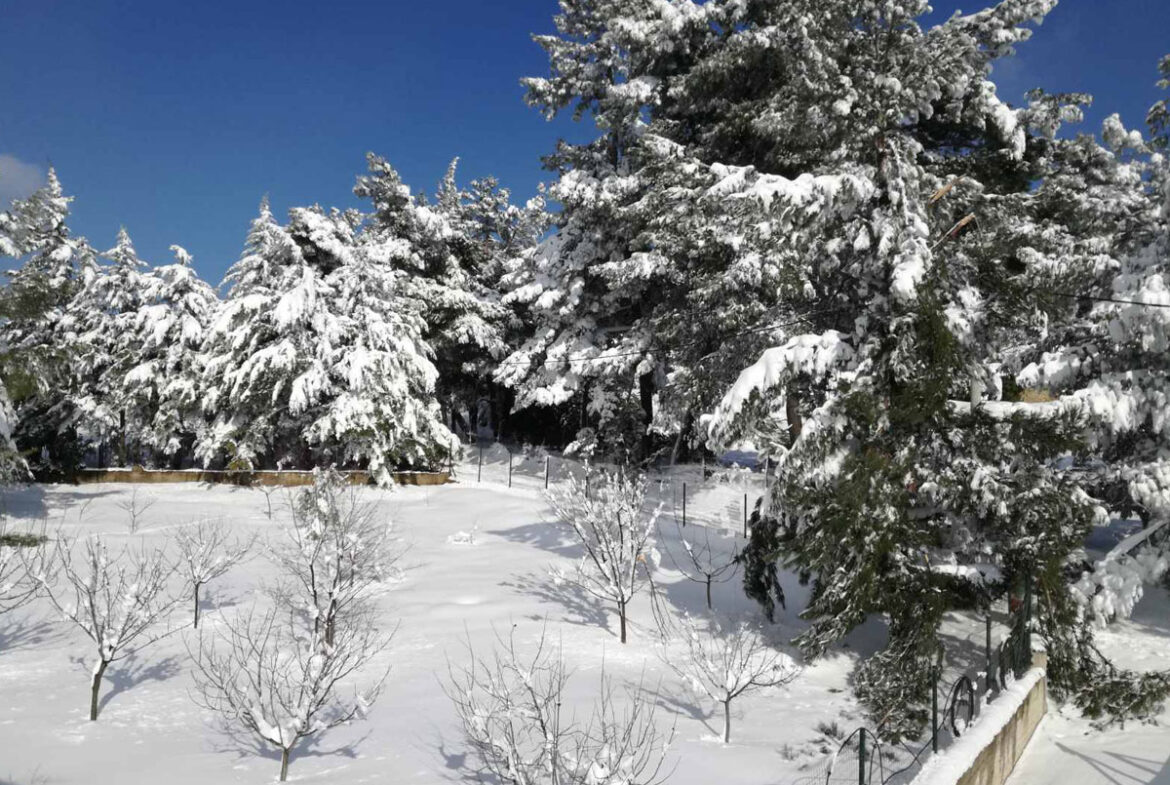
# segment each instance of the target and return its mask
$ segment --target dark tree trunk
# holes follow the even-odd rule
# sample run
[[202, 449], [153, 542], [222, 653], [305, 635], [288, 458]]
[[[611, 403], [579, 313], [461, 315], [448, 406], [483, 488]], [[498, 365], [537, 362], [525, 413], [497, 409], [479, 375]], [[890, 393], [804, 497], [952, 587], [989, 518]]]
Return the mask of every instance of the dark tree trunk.
[[102, 679], [109, 663], [103, 660], [98, 666], [93, 675], [91, 685], [90, 721], [96, 721], [98, 717], [99, 705], [99, 696]]
[[195, 582], [193, 591], [194, 621], [193, 626], [197, 629], [199, 624], [200, 616], [200, 584]]
[[790, 447], [795, 444], [802, 431], [803, 425], [803, 421], [800, 412], [800, 394], [795, 385], [790, 385], [787, 391], [785, 405], [786, 403], [786, 415], [788, 422], [790, 441]]
[[639, 458], [644, 463], [648, 463], [650, 459], [652, 446], [651, 429], [654, 414], [653, 405], [653, 399], [655, 388], [653, 371], [639, 376], [639, 390], [640, 402], [643, 414], [643, 425], [639, 448]]
[[626, 604], [623, 602], [618, 604], [620, 631], [620, 642], [624, 645], [627, 641], [627, 629]]
[[288, 749], [282, 749], [281, 754], [281, 767], [279, 781], [283, 782], [287, 781], [287, 777], [289, 764], [289, 758], [290, 754]]

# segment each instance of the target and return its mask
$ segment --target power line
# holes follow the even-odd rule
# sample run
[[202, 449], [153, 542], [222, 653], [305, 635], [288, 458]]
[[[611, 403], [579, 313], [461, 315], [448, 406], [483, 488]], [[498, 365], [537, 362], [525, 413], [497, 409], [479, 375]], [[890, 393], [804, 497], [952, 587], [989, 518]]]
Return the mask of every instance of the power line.
[[1112, 298], [1089, 295], [1080, 295], [1058, 291], [1053, 291], [1052, 294], [1058, 296], [1070, 299], [1120, 304], [1134, 305], [1146, 307], [1151, 307], [1170, 308], [1170, 303], [1152, 303], [1133, 300]]

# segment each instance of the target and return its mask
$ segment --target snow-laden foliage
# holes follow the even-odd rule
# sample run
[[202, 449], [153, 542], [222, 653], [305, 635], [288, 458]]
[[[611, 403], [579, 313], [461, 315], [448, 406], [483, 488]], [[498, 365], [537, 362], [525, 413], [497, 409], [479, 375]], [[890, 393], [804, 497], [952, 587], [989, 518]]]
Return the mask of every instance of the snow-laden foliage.
[[313, 208], [293, 209], [288, 227], [278, 224], [265, 202], [249, 233], [245, 255], [231, 268], [225, 282], [231, 288], [212, 320], [206, 345], [205, 408], [214, 421], [200, 439], [196, 452], [205, 461], [220, 459], [240, 468], [332, 464], [365, 466], [380, 483], [389, 484], [391, 471], [399, 464], [425, 466], [438, 462], [454, 448], [452, 436], [439, 419], [438, 405], [432, 399], [436, 375], [423, 334], [425, 327], [407, 277], [376, 249], [356, 242], [357, 215]]
[[125, 317], [128, 342], [134, 348], [129, 366], [115, 383], [120, 383], [124, 404], [130, 421], [137, 424], [136, 440], [154, 456], [168, 458], [173, 462], [189, 455], [196, 435], [204, 425], [201, 390], [203, 363], [202, 345], [212, 315], [218, 304], [216, 293], [193, 269], [191, 256], [180, 246], [172, 245], [176, 262], [151, 269], [141, 280], [143, 302], [136, 312]]
[[783, 685], [795, 679], [800, 671], [791, 657], [773, 648], [757, 627], [744, 620], [725, 626], [714, 616], [703, 621], [685, 613], [678, 618], [663, 613], [659, 617], [660, 646], [658, 652], [661, 661], [677, 674], [687, 688], [722, 707], [724, 719], [723, 742], [729, 744], [731, 733], [731, 706], [735, 699], [751, 691]]
[[[24, 200], [16, 200], [0, 217], [0, 255], [24, 260], [18, 268], [8, 271], [8, 280], [0, 300], [4, 319], [0, 328], [0, 349], [3, 353], [3, 380], [16, 412], [11, 430], [18, 448], [31, 455], [33, 468], [72, 472], [79, 462], [77, 441], [72, 429], [76, 413], [71, 396], [79, 381], [73, 363], [78, 341], [67, 312], [70, 302], [83, 284], [93, 276], [96, 265], [95, 253], [84, 238], [72, 236], [67, 223], [72, 198], [65, 196], [54, 169], [50, 169], [46, 184]], [[24, 468], [10, 453], [5, 472], [9, 475]]]
[[558, 647], [551, 645], [543, 632], [526, 655], [514, 629], [507, 637], [497, 634], [497, 643], [489, 659], [467, 646], [468, 664], [461, 668], [449, 663], [449, 679], [445, 687], [460, 719], [464, 737], [472, 751], [474, 765], [467, 765], [467, 774], [480, 780], [485, 774], [498, 781], [518, 785], [656, 785], [665, 781], [664, 761], [674, 729], [663, 735], [654, 723], [654, 697], [638, 685], [622, 700], [614, 683], [603, 673], [591, 716], [580, 720], [564, 707], [564, 693], [570, 677]]
[[137, 459], [139, 437], [147, 424], [128, 398], [124, 384], [127, 374], [139, 359], [141, 348], [134, 333], [139, 310], [145, 303], [147, 265], [138, 256], [127, 231], [123, 228], [118, 233], [115, 246], [104, 254], [109, 264], [102, 265], [68, 305], [70, 323], [77, 333], [76, 374], [79, 380], [74, 399], [78, 412], [77, 423], [81, 438], [98, 442], [109, 441], [115, 444], [123, 465]]
[[55, 570], [38, 572], [40, 585], [63, 619], [82, 631], [96, 648], [93, 660], [89, 720], [98, 719], [100, 688], [104, 674], [111, 664], [140, 653], [146, 648], [180, 629], [166, 624], [181, 595], [172, 586], [175, 568], [161, 549], [125, 547], [112, 553], [109, 544], [99, 536], [90, 536], [79, 542], [59, 538], [54, 553]]
[[628, 606], [632, 599], [649, 584], [661, 558], [653, 542], [660, 508], [646, 510], [646, 478], [619, 470], [615, 472], [593, 472], [584, 482], [572, 477], [562, 485], [545, 492], [548, 503], [559, 520], [570, 528], [575, 539], [585, 550], [574, 570], [558, 570], [553, 577], [559, 582], [568, 582], [600, 600], [614, 604], [619, 616], [620, 639], [623, 644], [627, 641]]

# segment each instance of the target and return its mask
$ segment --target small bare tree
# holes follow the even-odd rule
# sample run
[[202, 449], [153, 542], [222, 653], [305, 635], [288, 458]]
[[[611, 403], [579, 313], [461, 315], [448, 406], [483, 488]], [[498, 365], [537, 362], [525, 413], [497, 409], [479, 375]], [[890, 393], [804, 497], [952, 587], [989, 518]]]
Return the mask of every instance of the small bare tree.
[[41, 533], [11, 531], [4, 520], [0, 519], [0, 614], [15, 610], [33, 600], [51, 568], [43, 525]]
[[705, 585], [707, 610], [713, 610], [712, 593], [712, 585], [730, 581], [735, 575], [738, 568], [738, 546], [733, 546], [731, 554], [723, 554], [712, 546], [711, 530], [708, 526], [697, 525], [689, 527], [689, 532], [677, 520], [675, 524], [678, 533], [678, 537], [686, 558], [677, 558], [663, 537], [663, 546], [673, 566], [690, 581]]
[[97, 720], [102, 679], [110, 664], [135, 654], [180, 628], [158, 629], [179, 601], [179, 596], [168, 591], [175, 566], [169, 562], [161, 549], [124, 550], [112, 557], [108, 547], [99, 536], [86, 538], [79, 548], [69, 541], [59, 539], [56, 555], [64, 585], [59, 587], [49, 580], [40, 581], [51, 602], [64, 617], [82, 630], [97, 647], [91, 683], [90, 721]]
[[250, 553], [257, 539], [255, 535], [245, 540], [231, 537], [224, 523], [205, 520], [179, 529], [175, 537], [182, 559], [179, 565], [192, 589], [194, 614], [193, 627], [198, 628], [200, 617], [200, 588], [211, 581], [224, 575]]
[[265, 515], [270, 521], [273, 517], [272, 496], [281, 490], [281, 486], [261, 484], [253, 486], [257, 489], [264, 495], [266, 503]]
[[299, 614], [274, 609], [258, 615], [254, 610], [238, 616], [217, 630], [212, 641], [201, 640], [198, 650], [191, 653], [195, 664], [196, 704], [220, 715], [228, 731], [249, 733], [264, 744], [270, 745], [281, 752], [280, 782], [286, 780], [292, 751], [300, 741], [364, 715], [381, 691], [386, 675], [361, 691], [354, 689], [352, 700], [340, 696], [341, 684], [362, 669], [389, 641], [389, 636], [379, 636], [370, 623], [334, 627], [333, 642], [327, 645], [319, 635], [305, 633]]
[[140, 495], [139, 487], [135, 484], [132, 489], [130, 498], [117, 503], [118, 507], [127, 513], [129, 520], [129, 529], [132, 534], [137, 533], [142, 518], [149, 509], [156, 503], [157, 499], [150, 497], [144, 497]]
[[309, 616], [315, 633], [320, 633], [326, 644], [332, 644], [338, 619], [348, 613], [361, 613], [376, 586], [392, 575], [400, 555], [390, 523], [379, 519], [373, 505], [362, 503], [353, 487], [334, 469], [316, 471], [314, 484], [297, 495], [292, 506], [293, 524], [289, 531], [289, 541], [275, 550], [274, 557], [286, 576], [274, 592], [281, 606], [297, 608]]
[[460, 670], [448, 663], [449, 681], [444, 687], [460, 718], [465, 740], [479, 765], [476, 774], [493, 776], [496, 782], [524, 785], [592, 785], [599, 783], [622, 783], [626, 785], [651, 785], [665, 781], [664, 760], [674, 729], [663, 735], [654, 723], [654, 700], [641, 686], [629, 690], [626, 701], [619, 700], [619, 692], [603, 672], [600, 693], [589, 718], [579, 724], [563, 705], [563, 694], [570, 675], [563, 664], [559, 648], [550, 646], [543, 631], [532, 654], [525, 656], [517, 649], [515, 627], [506, 639], [497, 634], [497, 645], [490, 659], [481, 659], [468, 642], [469, 666]]
[[656, 566], [657, 552], [653, 546], [653, 537], [660, 508], [645, 512], [646, 481], [643, 477], [629, 476], [622, 470], [612, 473], [598, 472], [595, 482], [584, 484], [571, 477], [566, 486], [547, 492], [548, 502], [559, 519], [569, 526], [586, 552], [572, 573], [557, 570], [555, 577], [569, 582], [602, 601], [613, 603], [619, 616], [621, 643], [627, 643], [628, 604], [649, 582], [651, 569]]
[[782, 685], [794, 680], [800, 671], [790, 657], [772, 648], [753, 624], [742, 621], [726, 629], [713, 617], [706, 623], [699, 622], [687, 614], [676, 620], [659, 613], [658, 620], [661, 643], [658, 651], [662, 661], [693, 689], [722, 706], [724, 719], [723, 742], [730, 742], [731, 704], [739, 696], [757, 689]]

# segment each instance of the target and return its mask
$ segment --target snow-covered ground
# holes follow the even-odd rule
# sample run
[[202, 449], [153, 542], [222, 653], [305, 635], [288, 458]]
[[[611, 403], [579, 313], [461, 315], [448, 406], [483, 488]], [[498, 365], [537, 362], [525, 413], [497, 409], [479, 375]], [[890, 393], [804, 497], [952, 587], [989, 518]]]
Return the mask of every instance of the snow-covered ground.
[[[1029, 744], [1008, 785], [1170, 785], [1170, 708], [1162, 713], [1157, 724], [1130, 724], [1101, 731], [1093, 730], [1086, 721], [1054, 705]], [[1144, 670], [1162, 670], [1170, 666], [1170, 591], [1152, 586], [1136, 608], [1132, 619], [1116, 622], [1097, 634], [1102, 651], [1121, 665]]]
[[[742, 697], [733, 707], [732, 744], [716, 740], [722, 724], [715, 707], [692, 696], [654, 656], [650, 608], [644, 598], [632, 609], [632, 641], [624, 647], [616, 640], [616, 616], [591, 599], [554, 584], [547, 575], [550, 565], [568, 565], [579, 551], [550, 519], [537, 488], [476, 487], [465, 475], [464, 484], [433, 488], [404, 488], [391, 493], [363, 490], [394, 523], [408, 549], [405, 572], [380, 601], [385, 625], [402, 624], [392, 644], [369, 668], [371, 674], [393, 664], [386, 690], [366, 720], [330, 732], [295, 755], [290, 772], [291, 781], [330, 783], [434, 783], [463, 781], [467, 753], [442, 683], [448, 656], [456, 666], [465, 663], [464, 636], [486, 652], [494, 629], [505, 632], [515, 625], [522, 641], [536, 641], [545, 624], [575, 671], [568, 696], [577, 707], [589, 701], [602, 671], [623, 681], [662, 687], [657, 720], [664, 731], [677, 722], [677, 736], [670, 752], [671, 784], [783, 785], [806, 777], [823, 762], [818, 724], [835, 722], [844, 730], [859, 724], [859, 712], [846, 684], [855, 661], [848, 649], [808, 667], [793, 684]], [[110, 667], [98, 722], [87, 721], [87, 701], [92, 652], [87, 640], [40, 602], [0, 618], [0, 783], [119, 783], [248, 783], [272, 781], [278, 772], [278, 755], [230, 738], [191, 699], [190, 634], [169, 638], [137, 659]], [[178, 526], [203, 519], [222, 519], [242, 533], [278, 538], [289, 519], [283, 507], [269, 521], [264, 493], [246, 489], [179, 484], [138, 486], [138, 501], [153, 500], [136, 535], [129, 535], [125, 505], [135, 486], [38, 486], [9, 493], [4, 501], [10, 517], [29, 522], [41, 519], [72, 534], [103, 533], [114, 541], [160, 543]], [[207, 588], [204, 623], [208, 630], [250, 603], [276, 570], [261, 554]], [[661, 585], [671, 606], [695, 610], [703, 606], [703, 587], [682, 578], [665, 559]], [[735, 580], [715, 587], [715, 606], [723, 613], [756, 614]], [[800, 623], [790, 609], [769, 633], [780, 646], [798, 631]], [[694, 509], [719, 511], [731, 502], [697, 495]], [[791, 608], [803, 605], [804, 590], [786, 577]], [[662, 528], [668, 545], [677, 547], [675, 526], [668, 520]], [[717, 547], [732, 548], [736, 534], [716, 534]], [[185, 603], [174, 621], [190, 622]], [[722, 490], [729, 501], [738, 491]]]

